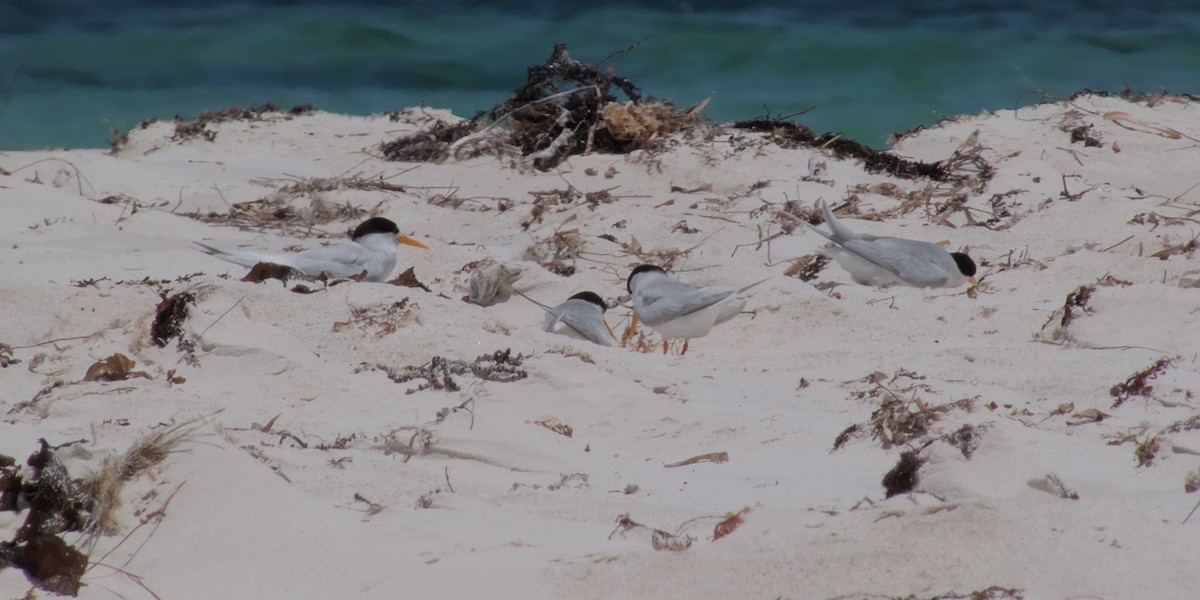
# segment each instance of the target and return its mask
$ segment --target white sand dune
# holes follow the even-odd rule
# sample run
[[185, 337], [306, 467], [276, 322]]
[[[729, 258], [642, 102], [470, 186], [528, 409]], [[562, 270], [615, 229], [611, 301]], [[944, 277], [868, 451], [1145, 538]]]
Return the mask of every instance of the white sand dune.
[[[1200, 295], [1196, 237], [1200, 229], [1200, 108], [1184, 99], [1148, 103], [1085, 95], [1063, 103], [956, 119], [903, 138], [895, 153], [928, 162], [948, 158], [972, 136], [994, 174], [976, 190], [960, 189], [962, 211], [897, 210], [909, 196], [932, 188], [934, 205], [952, 185], [890, 177], [812, 149], [782, 149], [759, 134], [737, 131], [669, 142], [665, 151], [574, 156], [551, 174], [518, 170], [507, 157], [408, 165], [383, 161], [364, 151], [422, 124], [324, 114], [213, 125], [215, 140], [173, 141], [168, 122], [134, 131], [122, 152], [46, 151], [0, 154], [0, 339], [19, 361], [0, 370], [0, 453], [24, 461], [42, 437], [52, 445], [84, 439], [60, 452], [72, 474], [81, 477], [159, 428], [205, 417], [166, 460], [125, 487], [120, 533], [99, 538], [81, 598], [398, 598], [932, 598], [992, 590], [987, 598], [1192, 598], [1199, 588], [1200, 517], [1181, 524], [1200, 497], [1184, 492], [1185, 480], [1200, 469], [1200, 431], [1162, 431], [1200, 413]], [[517, 296], [487, 308], [464, 302], [467, 264], [490, 258], [524, 269], [517, 288], [550, 305], [588, 288], [616, 302], [631, 266], [647, 261], [624, 251], [635, 239], [645, 251], [692, 249], [674, 261], [675, 274], [696, 285], [724, 289], [775, 274], [752, 292], [746, 313], [693, 341], [686, 356], [601, 347], [540, 331], [543, 310]], [[192, 241], [275, 251], [339, 240], [362, 218], [347, 214], [314, 226], [244, 228], [196, 218], [269, 196], [290, 182], [335, 177], [384, 180], [397, 189], [342, 189], [287, 196], [293, 214], [357, 206], [390, 218], [432, 250], [401, 249], [396, 274], [410, 266], [429, 289], [349, 282], [301, 295], [277, 281], [241, 282], [246, 270], [198, 252]], [[867, 220], [844, 217], [856, 231], [921, 239], [968, 250], [981, 265], [978, 291], [862, 288], [832, 264], [810, 283], [782, 274], [792, 259], [812, 254], [824, 240], [800, 229], [755, 251], [753, 243], [780, 230], [774, 211], [790, 200], [842, 204], [852, 197]], [[394, 384], [385, 371], [442, 358], [468, 361], [506, 348], [523, 356], [524, 379], [508, 382], [454, 374], [459, 390], [417, 389], [424, 379]], [[151, 344], [149, 333], [161, 295], [187, 291], [196, 297], [182, 335], [195, 349]], [[885, 448], [870, 432], [873, 415], [888, 398], [916, 419], [946, 404], [911, 443]], [[525, 250], [573, 228], [585, 245], [569, 278], [544, 270]], [[887, 498], [881, 481], [904, 450], [928, 443], [916, 490]], [[150, 376], [111, 382], [81, 381], [90, 364], [123, 352]], [[562, 203], [532, 220], [534, 195], [572, 187], [584, 194], [608, 189], [612, 203]], [[1162, 358], [1172, 359], [1146, 393], [1115, 404], [1111, 389]], [[19, 597], [32, 586], [19, 568], [0, 570], [0, 598]], [[969, 426], [978, 439], [971, 456], [938, 437]], [[1065, 328], [1059, 327], [1068, 293], [1095, 285]], [[1079, 498], [1070, 500], [1030, 484], [1052, 475]], [[717, 523], [746, 507], [740, 528], [714, 540]], [[25, 514], [0, 512], [0, 538], [10, 539]], [[687, 549], [654, 549], [653, 528], [673, 536]], [[1134, 450], [1158, 434], [1157, 454], [1141, 467]], [[1072, 143], [1069, 129], [1089, 126], [1100, 146]], [[717, 451], [728, 461], [663, 466]], [[159, 525], [137, 527], [173, 493]], [[545, 419], [571, 426], [571, 438], [535, 423]], [[618, 306], [607, 318], [619, 332], [630, 311]], [[835, 439], [854, 423], [863, 428], [834, 451]], [[824, 173], [807, 178], [813, 160], [825, 163]], [[620, 516], [646, 527], [618, 527]]]

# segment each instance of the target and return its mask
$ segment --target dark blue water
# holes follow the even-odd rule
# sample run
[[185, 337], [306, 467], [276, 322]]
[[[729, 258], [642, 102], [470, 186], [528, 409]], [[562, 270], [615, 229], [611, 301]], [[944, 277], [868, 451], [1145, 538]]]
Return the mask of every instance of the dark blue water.
[[586, 5], [511, 0], [507, 2], [262, 1], [253, 2], [116, 0], [105, 2], [70, 0], [2, 0], [0, 13], [0, 149], [106, 146], [110, 127], [127, 130], [150, 116], [193, 115], [203, 110], [270, 102], [285, 108], [307, 102], [334, 113], [365, 114], [424, 104], [469, 116], [507, 98], [524, 80], [526, 67], [545, 61], [555, 42], [566, 42], [575, 58], [609, 65], [650, 94], [685, 106], [713, 97], [704, 114], [718, 121], [811, 110], [799, 118], [818, 131], [837, 131], [876, 147], [884, 145], [887, 135], [948, 116], [1016, 106], [1070, 95], [1077, 90], [1200, 92], [1200, 8], [1193, 2], [1128, 3], [1083, 1], [952, 2], [941, 0], [843, 2], [621, 2]]

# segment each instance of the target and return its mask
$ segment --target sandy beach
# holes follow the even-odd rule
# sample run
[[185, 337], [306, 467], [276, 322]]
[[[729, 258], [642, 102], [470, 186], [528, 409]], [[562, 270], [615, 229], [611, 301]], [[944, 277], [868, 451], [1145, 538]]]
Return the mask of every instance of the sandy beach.
[[[761, 132], [707, 124], [661, 139], [654, 150], [574, 155], [547, 172], [496, 153], [431, 162], [383, 161], [378, 146], [453, 115], [427, 108], [365, 118], [317, 112], [271, 113], [207, 124], [208, 135], [184, 136], [167, 120], [133, 130], [119, 150], [10, 152], [0, 155], [0, 365], [0, 453], [16, 460], [5, 476], [34, 477], [26, 461], [44, 439], [73, 478], [90, 478], [151, 439], [165, 450], [117, 488], [104, 532], [66, 531], [60, 539], [90, 556], [77, 593], [81, 598], [1028, 598], [1192, 598], [1199, 587], [1200, 516], [1183, 522], [1200, 499], [1200, 367], [1200, 245], [1200, 106], [1181, 97], [1122, 98], [1086, 95], [1018, 110], [959, 117], [906, 135], [892, 149], [899, 158], [950, 165], [952, 179], [902, 178]], [[541, 331], [543, 309], [517, 295], [486, 307], [464, 301], [473, 270], [493, 263], [520, 272], [515, 289], [549, 306], [585, 289], [601, 294], [618, 335], [630, 320], [626, 275], [648, 261], [701, 288], [728, 289], [772, 277], [749, 292], [745, 313], [664, 356], [656, 333], [643, 327], [641, 344], [605, 347]], [[814, 255], [824, 240], [778, 216], [780, 209], [812, 211], [822, 199], [855, 231], [923, 240], [970, 252], [979, 265], [977, 288], [861, 287], [834, 263], [804, 281], [788, 269]], [[367, 216], [386, 216], [431, 249], [401, 248], [393, 277], [410, 268], [421, 287], [365, 282], [241, 281], [248, 269], [205, 255], [192, 243], [280, 252], [339, 242]], [[15, 565], [0, 570], [0, 598], [51, 596]], [[920, 465], [912, 488], [888, 497], [882, 480], [907, 451]], [[182, 294], [180, 319], [161, 347], [151, 336], [163, 303]], [[30, 511], [0, 511], [0, 539], [13, 540]], [[105, 377], [85, 377], [93, 365], [119, 353], [134, 363]]]

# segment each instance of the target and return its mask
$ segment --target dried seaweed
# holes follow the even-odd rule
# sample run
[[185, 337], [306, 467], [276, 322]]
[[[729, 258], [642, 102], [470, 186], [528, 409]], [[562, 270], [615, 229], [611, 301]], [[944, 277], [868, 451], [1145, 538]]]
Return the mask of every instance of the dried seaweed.
[[80, 588], [80, 579], [86, 571], [88, 563], [88, 557], [56, 535], [39, 533], [31, 536], [21, 544], [15, 547], [12, 562], [23, 569], [39, 588], [60, 595], [77, 596]]
[[819, 274], [832, 260], [826, 255], [817, 253], [804, 256], [791, 261], [791, 265], [784, 271], [784, 276], [794, 277], [806, 282], [814, 280]]
[[949, 592], [929, 597], [919, 597], [912, 595], [902, 598], [897, 597], [893, 600], [1024, 600], [1024, 590], [1017, 588], [1006, 588], [999, 586], [992, 586], [984, 589], [962, 594], [955, 592]]
[[485, 381], [510, 382], [525, 379], [529, 375], [521, 366], [525, 357], [521, 354], [513, 354], [509, 348], [488, 354], [482, 355], [470, 362], [436, 356], [424, 365], [418, 367], [410, 366], [399, 369], [380, 364], [371, 367], [363, 363], [355, 372], [361, 372], [365, 370], [382, 370], [394, 383], [403, 383], [423, 378], [426, 382], [405, 392], [409, 394], [428, 389], [451, 391], [458, 391], [462, 389], [452, 376], [470, 374]]
[[442, 162], [450, 156], [450, 144], [476, 131], [479, 127], [480, 115], [472, 119], [460, 121], [452, 124], [440, 119], [422, 130], [404, 136], [390, 142], [383, 143], [380, 149], [385, 158], [395, 161], [418, 162]]
[[1159, 436], [1150, 436], [1135, 447], [1134, 456], [1138, 463], [1138, 467], [1152, 466], [1155, 459], [1160, 448]]
[[834, 157], [842, 160], [855, 159], [862, 161], [865, 170], [870, 173], [884, 173], [904, 179], [926, 178], [940, 182], [952, 179], [952, 171], [939, 163], [928, 163], [901, 158], [893, 154], [872, 149], [858, 142], [830, 133], [815, 135], [812, 130], [801, 124], [769, 117], [733, 122], [733, 128], [770, 134], [775, 142], [785, 148], [806, 147], [829, 150]]
[[943, 435], [940, 439], [959, 449], [965, 459], [970, 460], [974, 452], [980, 446], [982, 434], [990, 428], [987, 424], [977, 425], [965, 424], [957, 430], [951, 433]]
[[1086, 147], [1098, 147], [1103, 146], [1103, 143], [1097, 134], [1093, 132], [1093, 125], [1088, 124], [1074, 127], [1068, 130], [1070, 137], [1071, 143], [1078, 143], [1082, 142]]
[[1149, 397], [1153, 391], [1153, 387], [1149, 382], [1165, 371], [1169, 367], [1173, 365], [1173, 359], [1167, 358], [1161, 358], [1148, 367], [1128, 377], [1124, 382], [1113, 385], [1109, 393], [1116, 399], [1111, 408], [1116, 409], [1133, 396]]
[[[336, 222], [358, 222], [369, 217], [378, 216], [382, 202], [368, 209], [348, 202], [339, 203], [326, 200], [324, 193], [347, 190], [398, 193], [407, 191], [404, 186], [393, 183], [381, 176], [367, 177], [360, 174], [346, 177], [287, 179], [283, 181], [260, 179], [255, 183], [276, 186], [276, 190], [261, 198], [231, 203], [226, 212], [182, 213], [186, 216], [203, 222], [237, 226], [242, 229], [261, 231], [267, 229], [287, 230], [292, 235], [307, 234], [328, 237], [324, 232], [312, 230], [315, 226]], [[307, 207], [296, 201], [306, 198]]]
[[156, 306], [155, 317], [151, 327], [151, 339], [156, 346], [165, 347], [172, 338], [182, 338], [183, 330], [182, 326], [188, 315], [188, 304], [195, 305], [195, 298], [191, 293], [181, 292], [170, 296], [161, 293], [161, 302]]
[[900, 457], [896, 465], [886, 473], [882, 480], [882, 484], [886, 490], [886, 497], [889, 498], [895, 495], [911, 492], [917, 485], [919, 480], [918, 471], [924, 463], [924, 459], [920, 458], [917, 451], [909, 450], [901, 453]]
[[1060, 327], [1065, 330], [1075, 317], [1077, 308], [1080, 312], [1086, 313], [1090, 313], [1091, 309], [1088, 305], [1092, 294], [1095, 290], [1095, 285], [1083, 285], [1072, 292], [1068, 294], [1064, 303], [1062, 316], [1060, 322]]
[[1174, 423], [1162, 429], [1160, 434], [1172, 434], [1187, 431], [1192, 431], [1200, 429], [1200, 415], [1196, 415], [1189, 418]]
[[[643, 101], [637, 87], [627, 78], [616, 76], [612, 71], [571, 58], [565, 44], [559, 43], [544, 64], [528, 67], [525, 85], [515, 90], [512, 97], [473, 117], [455, 124], [438, 121], [428, 128], [380, 145], [381, 152], [388, 160], [438, 162], [465, 154], [472, 156], [486, 152], [519, 153], [532, 168], [548, 171], [570, 156], [590, 151], [623, 153], [655, 146], [662, 137], [692, 124], [704, 104], [679, 112], [671, 103], [658, 101]], [[627, 100], [618, 99], [616, 92], [622, 93]]]
[[[286, 116], [273, 104], [267, 103], [262, 105], [252, 105], [248, 107], [241, 107], [235, 106], [220, 110], [212, 111], [203, 111], [189, 121], [177, 114], [174, 118], [174, 130], [171, 137], [172, 141], [188, 141], [198, 138], [211, 142], [215, 140], [217, 132], [207, 128], [209, 124], [213, 124], [237, 120], [252, 121], [261, 121], [267, 119], [263, 116], [271, 113], [275, 113], [284, 118], [312, 113], [317, 109], [311, 104], [298, 105], [287, 111]], [[142, 123], [143, 128], [149, 123]], [[119, 145], [113, 150], [119, 150]]]
[[406, 326], [416, 321], [417, 317], [407, 297], [401, 300], [364, 307], [350, 306], [350, 318], [345, 321], [335, 322], [332, 326], [332, 331], [339, 332], [355, 326], [364, 333], [372, 333], [376, 339], [389, 335]]

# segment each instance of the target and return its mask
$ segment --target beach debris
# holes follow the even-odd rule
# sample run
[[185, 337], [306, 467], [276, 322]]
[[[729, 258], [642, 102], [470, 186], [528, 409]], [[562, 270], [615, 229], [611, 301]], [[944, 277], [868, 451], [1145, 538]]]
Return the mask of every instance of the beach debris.
[[795, 277], [801, 281], [810, 282], [817, 278], [818, 274], [833, 260], [824, 254], [814, 253], [792, 260], [790, 266], [784, 271], [784, 275], [790, 277]]
[[918, 471], [925, 461], [918, 456], [918, 451], [908, 450], [902, 452], [895, 466], [885, 474], [881, 482], [885, 489], [887, 498], [897, 495], [913, 491], [919, 482]]
[[728, 462], [729, 458], [728, 452], [713, 452], [699, 455], [674, 463], [664, 465], [664, 468], [673, 468], [691, 465], [703, 462], [724, 463]]
[[723, 519], [714, 527], [713, 542], [734, 532], [744, 521], [742, 516], [750, 512], [749, 506], [744, 508], [735, 513], [727, 513]]
[[[850, 392], [852, 398], [863, 401], [878, 400], [879, 404], [866, 422], [856, 423], [847, 426], [835, 439], [832, 450], [838, 450], [851, 440], [869, 434], [881, 443], [882, 449], [888, 449], [896, 445], [906, 444], [930, 434], [933, 424], [952, 411], [972, 412], [980, 397], [969, 397], [940, 404], [930, 404], [918, 396], [918, 392], [936, 393], [935, 389], [926, 382], [927, 377], [901, 367], [890, 376], [882, 371], [875, 371], [860, 379], [852, 381], [866, 384], [868, 389]], [[984, 426], [973, 426], [954, 433], [937, 437], [960, 449], [966, 455], [973, 451], [973, 446], [978, 443], [974, 438], [984, 431]], [[953, 437], [961, 432], [961, 438]]]
[[451, 391], [458, 391], [462, 389], [452, 376], [470, 373], [475, 377], [486, 381], [501, 382], [511, 382], [526, 378], [528, 374], [521, 366], [526, 357], [521, 354], [513, 354], [510, 348], [479, 356], [471, 362], [435, 356], [426, 364], [418, 367], [409, 366], [399, 369], [380, 364], [372, 366], [362, 363], [354, 372], [381, 370], [395, 383], [404, 383], [417, 379], [424, 379], [426, 382], [405, 392], [409, 394], [428, 389]]
[[475, 419], [474, 405], [476, 400], [472, 397], [453, 407], [444, 407], [437, 412], [435, 418], [435, 423], [440, 424], [444, 422], [448, 417], [460, 411], [464, 411], [470, 414], [470, 419], [469, 430], [473, 430]]
[[573, 428], [569, 425], [564, 423], [553, 417], [534, 421], [525, 421], [528, 423], [538, 425], [566, 437], [571, 438], [573, 435]]
[[564, 346], [554, 346], [544, 351], [545, 354], [558, 354], [567, 357], [577, 358], [581, 361], [587, 364], [596, 364], [595, 359], [589, 354], [575, 348]]
[[1135, 447], [1134, 456], [1138, 463], [1137, 467], [1143, 467], [1152, 466], [1155, 459], [1160, 448], [1160, 443], [1159, 436], [1153, 435], [1141, 442]]
[[60, 595], [77, 596], [80, 588], [80, 580], [87, 569], [88, 557], [56, 535], [37, 532], [13, 548], [12, 563], [22, 568], [30, 579], [41, 589]]
[[1131, 375], [1123, 382], [1116, 384], [1110, 389], [1110, 395], [1116, 399], [1110, 409], [1116, 409], [1133, 396], [1150, 397], [1154, 388], [1149, 382], [1165, 371], [1174, 364], [1174, 360], [1170, 358], [1160, 358], [1148, 367]]
[[[173, 118], [174, 130], [170, 139], [174, 141], [190, 141], [198, 138], [211, 142], [215, 140], [217, 132], [208, 128], [208, 125], [232, 121], [260, 121], [272, 119], [286, 119], [315, 112], [316, 108], [310, 104], [296, 105], [285, 113], [273, 104], [268, 103], [260, 105], [252, 105], [248, 107], [233, 106], [225, 109], [213, 111], [203, 111], [190, 120], [178, 115]], [[118, 139], [113, 149], [114, 154], [122, 148], [123, 139]], [[143, 122], [139, 128], [146, 128], [152, 122]]]
[[968, 162], [978, 163], [979, 169], [978, 175], [985, 180], [991, 178], [991, 168], [978, 157], [969, 157], [965, 152], [938, 163], [929, 163], [902, 158], [887, 152], [872, 149], [858, 142], [845, 138], [840, 134], [826, 133], [819, 135], [803, 124], [772, 117], [762, 117], [754, 119], [737, 121], [731, 124], [731, 128], [765, 133], [782, 148], [806, 147], [829, 151], [838, 160], [856, 159], [861, 161], [865, 170], [870, 173], [885, 173], [903, 179], [927, 178], [939, 182], [951, 181], [957, 178], [953, 170]]
[[1184, 487], [1185, 493], [1193, 493], [1200, 490], [1200, 467], [1195, 470], [1190, 472], [1185, 476]]
[[929, 433], [932, 424], [951, 410], [971, 411], [975, 398], [969, 398], [938, 405], [930, 405], [917, 396], [906, 399], [896, 395], [888, 395], [882, 401], [879, 407], [873, 412], [867, 426], [873, 437], [880, 442], [884, 449], [910, 442]]
[[525, 250], [525, 258], [536, 262], [548, 271], [564, 277], [569, 277], [575, 273], [575, 261], [581, 254], [587, 243], [578, 227], [565, 230], [561, 229], [557, 230], [549, 237], [531, 245]]
[[1068, 328], [1079, 316], [1093, 312], [1090, 302], [1099, 287], [1119, 286], [1126, 287], [1133, 284], [1130, 282], [1107, 275], [1100, 278], [1094, 283], [1081, 285], [1067, 295], [1062, 307], [1053, 312], [1035, 336], [1035, 339], [1057, 342], [1066, 342], [1072, 340]]
[[335, 322], [332, 326], [332, 331], [340, 332], [352, 327], [358, 328], [364, 333], [372, 333], [377, 340], [417, 321], [418, 317], [416, 306], [410, 303], [408, 296], [396, 301], [360, 307], [356, 306], [350, 306], [350, 318], [345, 321]]
[[1059, 130], [1069, 135], [1071, 143], [1082, 143], [1087, 147], [1100, 147], [1104, 144], [1098, 133], [1094, 132], [1094, 125], [1085, 121], [1083, 117], [1083, 113], [1077, 110], [1068, 110], [1064, 114], [1062, 119], [1058, 126]]
[[663, 550], [677, 552], [687, 550], [695, 540], [689, 535], [677, 533], [673, 534], [660, 529], [648, 527], [633, 520], [628, 513], [617, 516], [617, 526], [607, 538], [611, 540], [617, 533], [624, 534], [633, 529], [649, 529], [651, 533], [650, 539], [652, 548], [659, 551]]
[[466, 265], [459, 272], [470, 270], [468, 281], [468, 295], [462, 299], [466, 302], [486, 307], [509, 299], [512, 294], [512, 286], [522, 276], [523, 272], [521, 268], [503, 264], [490, 257], [480, 261]]
[[1102, 412], [1094, 408], [1089, 408], [1071, 414], [1072, 418], [1079, 419], [1076, 421], [1068, 421], [1067, 426], [1073, 426], [1100, 422], [1112, 415], [1110, 415]]
[[[571, 58], [565, 44], [558, 43], [545, 64], [528, 67], [526, 83], [508, 99], [469, 119], [452, 124], [440, 119], [422, 130], [382, 144], [379, 149], [389, 161], [436, 162], [485, 154], [520, 155], [525, 165], [543, 171], [554, 168], [569, 156], [593, 151], [619, 153], [656, 147], [664, 137], [694, 124], [707, 101], [681, 111], [668, 102], [642, 99], [636, 85], [606, 69]], [[618, 91], [625, 96], [624, 102], [613, 94]]]
[[195, 296], [188, 292], [180, 292], [169, 296], [163, 291], [160, 295], [161, 299], [155, 310], [155, 317], [150, 330], [151, 339], [156, 346], [164, 348], [171, 339], [178, 338], [182, 341], [183, 331], [183, 323], [188, 317], [188, 305], [195, 305]]
[[842, 432], [840, 432], [833, 443], [832, 450], [838, 450], [843, 446], [851, 439], [860, 435], [860, 432], [862, 427], [859, 423], [854, 423], [845, 428]]
[[106, 459], [97, 474], [81, 479], [72, 478], [57, 451], [85, 440], [52, 446], [44, 439], [39, 440], [39, 447], [26, 462], [33, 472], [27, 478], [11, 457], [0, 456], [0, 510], [18, 512], [28, 509], [25, 520], [10, 540], [0, 543], [0, 569], [9, 561], [22, 569], [38, 588], [58, 594], [77, 596], [81, 578], [87, 570], [89, 561], [87, 555], [61, 538], [65, 532], [84, 532], [86, 544], [94, 543], [100, 533], [115, 533], [119, 527], [114, 511], [119, 504], [121, 483], [132, 479], [158, 462], [160, 449], [168, 452], [182, 437], [172, 437], [171, 432], [165, 432], [154, 438], [162, 444], [154, 446], [143, 437], [120, 459]]
[[432, 293], [431, 289], [417, 279], [415, 272], [415, 267], [410, 267], [386, 283], [398, 286], [421, 289], [428, 293]]
[[651, 534], [651, 545], [654, 550], [664, 550], [676, 552], [684, 551], [691, 547], [694, 540], [690, 535], [682, 535], [672, 534], [658, 529], [654, 529]]
[[582, 473], [572, 473], [570, 474], [561, 474], [559, 482], [547, 485], [547, 490], [554, 491], [561, 489], [569, 485], [573, 489], [582, 489], [589, 488], [589, 475]]
[[1168, 127], [1157, 126], [1123, 111], [1112, 111], [1104, 114], [1103, 118], [1110, 121], [1119, 126], [1126, 129], [1142, 133], [1150, 133], [1171, 139], [1178, 139], [1185, 138], [1195, 141], [1200, 141], [1195, 138], [1187, 136], [1176, 130]]
[[137, 362], [120, 353], [114, 353], [107, 358], [96, 362], [89, 367], [82, 381], [118, 381], [125, 380], [133, 376], [142, 377], [148, 379], [152, 379], [151, 375], [144, 371], [132, 371]]
[[[365, 516], [369, 517], [379, 513], [385, 508], [383, 505], [369, 500], [361, 494], [356, 492], [353, 496], [353, 501], [366, 505], [365, 512]], [[432, 505], [431, 499], [428, 504], [422, 507], [419, 500], [418, 503], [417, 508], [427, 508]]]
[[8, 366], [22, 362], [21, 360], [14, 357], [13, 352], [14, 350], [12, 346], [8, 344], [0, 342], [0, 368], [7, 368]]
[[311, 281], [313, 278], [308, 277], [298, 270], [294, 268], [269, 262], [259, 262], [253, 266], [250, 270], [240, 281], [254, 283], [260, 283], [272, 279], [278, 280], [285, 284], [290, 279], [299, 279], [307, 281]]
[[1104, 145], [1098, 134], [1093, 133], [1093, 125], [1088, 124], [1074, 127], [1069, 130], [1071, 143], [1082, 143], [1087, 147], [1099, 147]]
[[947, 434], [943, 435], [940, 439], [960, 450], [964, 458], [970, 460], [982, 441], [982, 435], [990, 428], [990, 424], [980, 424], [976, 425], [968, 424], [964, 424], [959, 429]]
[[[1024, 590], [1017, 588], [1006, 588], [999, 586], [992, 586], [984, 589], [962, 594], [954, 592], [949, 592], [929, 597], [928, 600], [1025, 600]], [[899, 600], [916, 600], [916, 596], [909, 596]]]
[[1179, 244], [1168, 244], [1162, 249], [1149, 256], [1163, 260], [1167, 260], [1172, 256], [1184, 256], [1191, 258], [1194, 252], [1200, 248], [1200, 232], [1187, 241]]
[[235, 226], [241, 229], [257, 231], [278, 230], [293, 236], [324, 238], [340, 237], [342, 232], [317, 229], [317, 226], [337, 222], [356, 224], [370, 217], [379, 216], [384, 201], [380, 201], [368, 209], [348, 201], [337, 202], [326, 199], [328, 193], [360, 192], [398, 194], [406, 192], [407, 188], [391, 181], [383, 175], [369, 176], [357, 173], [350, 176], [276, 179], [255, 179], [256, 184], [275, 187], [274, 191], [257, 199], [230, 203], [227, 212], [189, 212], [182, 215], [202, 222]]
[[1079, 495], [1065, 486], [1065, 485], [1057, 475], [1053, 473], [1049, 473], [1045, 477], [1037, 479], [1032, 479], [1027, 482], [1028, 486], [1034, 489], [1051, 494], [1064, 499], [1079, 500]]

